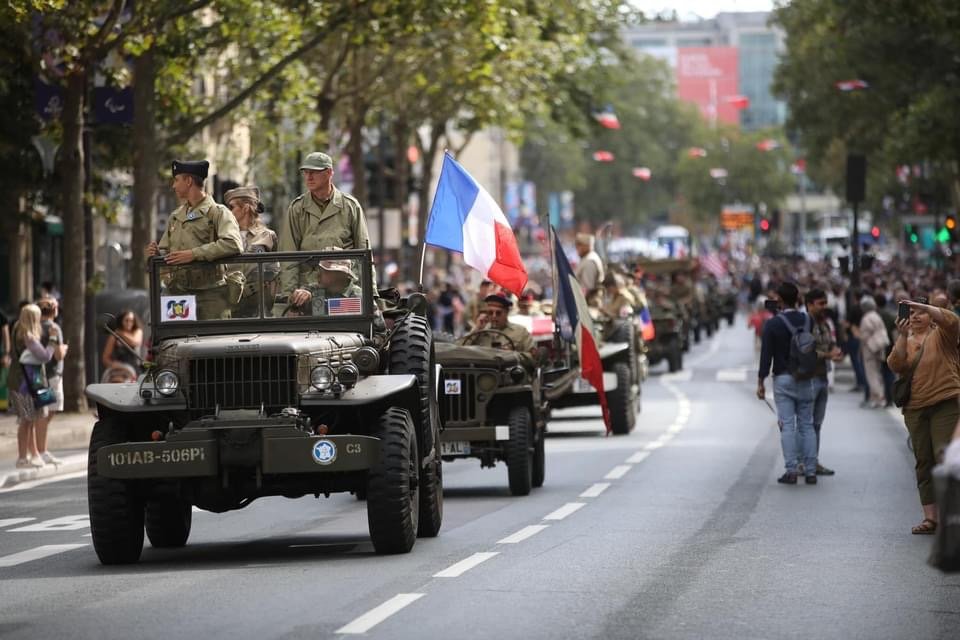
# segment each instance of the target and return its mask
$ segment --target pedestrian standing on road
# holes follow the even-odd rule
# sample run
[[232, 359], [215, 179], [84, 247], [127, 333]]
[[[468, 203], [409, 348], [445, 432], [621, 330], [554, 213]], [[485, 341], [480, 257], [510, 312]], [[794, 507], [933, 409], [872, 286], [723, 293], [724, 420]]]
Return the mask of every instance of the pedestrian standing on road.
[[[309, 153], [300, 168], [307, 191], [299, 196], [289, 205], [279, 238], [279, 248], [280, 252], [299, 251], [320, 251], [332, 247], [348, 250], [365, 250], [371, 248], [365, 216], [361, 205], [353, 196], [340, 191], [333, 183], [334, 174], [332, 158], [324, 152]], [[290, 297], [289, 302], [296, 306], [307, 306], [311, 298], [311, 292], [302, 285], [317, 280], [316, 267], [302, 263], [285, 263], [280, 274], [280, 292]], [[371, 269], [373, 295], [377, 297], [376, 271]]]
[[888, 359], [889, 368], [902, 377], [910, 375], [909, 396], [903, 407], [903, 416], [913, 447], [916, 463], [916, 477], [923, 513], [923, 520], [911, 529], [913, 534], [934, 534], [938, 525], [938, 515], [932, 479], [932, 469], [949, 442], [960, 417], [960, 372], [957, 365], [957, 345], [960, 338], [960, 319], [951, 311], [927, 304], [923, 301], [900, 301], [910, 307], [909, 320], [898, 319], [899, 336]]
[[63, 332], [59, 325], [54, 320], [59, 314], [59, 304], [55, 298], [42, 298], [38, 303], [41, 313], [41, 342], [44, 347], [53, 347], [53, 357], [45, 365], [48, 386], [53, 393], [56, 401], [48, 407], [47, 415], [37, 420], [35, 428], [35, 435], [36, 447], [42, 460], [47, 464], [59, 465], [64, 462], [46, 450], [50, 423], [57, 413], [62, 413], [64, 409], [63, 376], [64, 362], [68, 347], [65, 343]]
[[798, 309], [799, 291], [796, 285], [785, 281], [776, 290], [784, 309], [780, 314], [766, 323], [762, 337], [757, 396], [761, 400], [765, 399], [765, 380], [772, 368], [774, 395], [781, 435], [781, 445], [786, 471], [777, 481], [783, 484], [797, 484], [798, 467], [802, 462], [806, 484], [816, 484], [817, 448], [814, 426], [814, 380], [817, 358], [810, 318]]
[[242, 242], [237, 222], [230, 210], [214, 202], [213, 198], [203, 190], [209, 167], [208, 161], [187, 162], [172, 161], [172, 187], [181, 205], [171, 214], [165, 231], [159, 242], [150, 242], [146, 252], [148, 256], [163, 255], [164, 261], [169, 267], [166, 292], [172, 295], [195, 295], [197, 318], [203, 320], [230, 318], [227, 286], [224, 266], [207, 263], [242, 252]]
[[881, 408], [885, 405], [882, 365], [887, 349], [890, 344], [889, 338], [885, 324], [877, 309], [876, 301], [871, 297], [867, 296], [861, 300], [860, 307], [863, 313], [859, 326], [861, 356], [863, 361], [869, 392], [869, 400], [860, 405], [865, 408]]
[[[41, 342], [42, 333], [40, 308], [34, 304], [27, 304], [22, 308], [14, 331], [13, 342], [15, 366], [11, 367], [11, 373], [9, 378], [10, 398], [18, 417], [18, 430], [17, 434], [18, 450], [17, 468], [42, 468], [45, 464], [36, 445], [35, 431], [37, 422], [48, 415], [48, 406], [38, 406], [34, 396], [34, 392], [47, 387], [46, 370], [42, 365], [50, 361], [54, 355], [55, 347], [51, 346], [44, 348]], [[20, 356], [27, 351], [32, 357], [34, 364], [23, 363]], [[60, 349], [66, 352], [62, 345]]]
[[829, 391], [829, 373], [833, 364], [843, 359], [843, 352], [836, 343], [828, 315], [828, 298], [824, 290], [815, 288], [808, 291], [805, 297], [806, 311], [812, 322], [812, 331], [816, 344], [816, 351], [818, 359], [814, 379], [814, 402], [813, 419], [818, 461], [816, 468], [816, 475], [833, 476], [835, 471], [819, 463], [820, 457], [821, 431], [825, 416]]

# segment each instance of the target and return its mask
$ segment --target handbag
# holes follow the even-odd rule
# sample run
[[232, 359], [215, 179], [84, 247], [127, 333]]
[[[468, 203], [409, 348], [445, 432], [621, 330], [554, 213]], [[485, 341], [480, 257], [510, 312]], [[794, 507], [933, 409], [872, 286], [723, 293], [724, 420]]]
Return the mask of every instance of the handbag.
[[902, 408], [906, 406], [910, 401], [913, 375], [922, 357], [925, 346], [926, 339], [925, 337], [921, 347], [909, 371], [906, 375], [900, 376], [894, 381], [892, 396], [895, 406]]
[[35, 408], [41, 408], [56, 403], [57, 399], [53, 391], [45, 383], [43, 365], [26, 365], [21, 363], [20, 365], [29, 391], [32, 397]]

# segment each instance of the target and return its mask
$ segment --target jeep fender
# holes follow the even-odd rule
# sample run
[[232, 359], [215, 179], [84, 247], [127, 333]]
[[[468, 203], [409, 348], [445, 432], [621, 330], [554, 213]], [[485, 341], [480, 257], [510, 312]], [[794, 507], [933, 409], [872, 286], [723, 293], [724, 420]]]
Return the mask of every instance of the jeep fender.
[[150, 391], [150, 398], [141, 398], [141, 382], [134, 383], [97, 383], [88, 385], [85, 391], [87, 398], [96, 404], [121, 413], [129, 413], [160, 412], [186, 410], [186, 401], [179, 392], [169, 398], [159, 395], [151, 383], [142, 385], [143, 391]]

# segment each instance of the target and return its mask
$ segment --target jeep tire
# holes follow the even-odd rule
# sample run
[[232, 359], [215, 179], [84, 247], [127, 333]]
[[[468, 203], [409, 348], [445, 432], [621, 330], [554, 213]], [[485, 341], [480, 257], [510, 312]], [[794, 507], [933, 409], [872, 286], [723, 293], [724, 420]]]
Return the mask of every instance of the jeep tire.
[[145, 514], [145, 522], [146, 534], [152, 546], [158, 548], [181, 547], [185, 545], [189, 537], [192, 521], [192, 506], [190, 502], [180, 495], [178, 482], [164, 482], [154, 490], [154, 495], [146, 501]]
[[443, 508], [442, 463], [439, 453], [439, 408], [435, 399], [435, 359], [432, 331], [426, 318], [412, 313], [402, 320], [390, 343], [389, 360], [389, 371], [394, 374], [411, 374], [417, 377], [420, 394], [420, 410], [414, 421], [420, 435], [421, 459], [425, 458], [433, 453], [434, 459], [419, 471], [420, 502], [418, 537], [436, 537], [442, 525]]
[[413, 547], [417, 536], [420, 504], [419, 490], [420, 466], [416, 433], [411, 416], [407, 410], [391, 406], [380, 418], [378, 433], [381, 440], [381, 458], [368, 472], [367, 507], [369, 531], [375, 551], [379, 554], [408, 553]]
[[683, 352], [680, 343], [679, 337], [672, 337], [669, 343], [667, 356], [669, 372], [673, 373], [681, 370], [683, 361]]
[[537, 488], [542, 487], [545, 479], [545, 433], [544, 429], [539, 429], [534, 433], [535, 440], [533, 460], [532, 481], [532, 487]]
[[506, 446], [506, 460], [508, 468], [509, 487], [512, 495], [517, 496], [524, 496], [530, 493], [533, 483], [533, 461], [532, 422], [529, 409], [525, 406], [519, 406], [511, 409], [508, 415], [509, 440]]
[[88, 506], [93, 547], [101, 563], [107, 565], [136, 563], [141, 556], [144, 540], [144, 505], [134, 482], [100, 476], [98, 472], [97, 453], [102, 447], [127, 441], [124, 427], [116, 418], [102, 417], [95, 425], [90, 439], [88, 465]]
[[618, 361], [613, 364], [613, 369], [617, 382], [617, 388], [607, 393], [608, 402], [611, 415], [611, 430], [614, 435], [627, 435], [633, 430], [636, 420], [636, 406], [633, 396], [630, 368], [627, 362]]

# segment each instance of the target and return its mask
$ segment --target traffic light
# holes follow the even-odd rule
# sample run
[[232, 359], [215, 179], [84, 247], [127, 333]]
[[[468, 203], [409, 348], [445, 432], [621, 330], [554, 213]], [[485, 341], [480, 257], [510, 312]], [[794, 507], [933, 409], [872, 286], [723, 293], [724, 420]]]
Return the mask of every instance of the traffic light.
[[771, 226], [770, 220], [766, 218], [761, 218], [759, 225], [761, 232], [765, 234], [769, 233]]
[[919, 241], [919, 236], [915, 229], [910, 224], [906, 224], [904, 229], [905, 233], [905, 238], [912, 244], [917, 244]]
[[960, 232], [957, 228], [957, 222], [956, 217], [952, 215], [948, 215], [945, 219], [944, 224], [944, 228], [947, 232], [947, 242], [953, 242], [957, 240], [958, 233]]
[[877, 226], [873, 226], [871, 229], [871, 235], [874, 240], [878, 240], [881, 234], [880, 228]]

